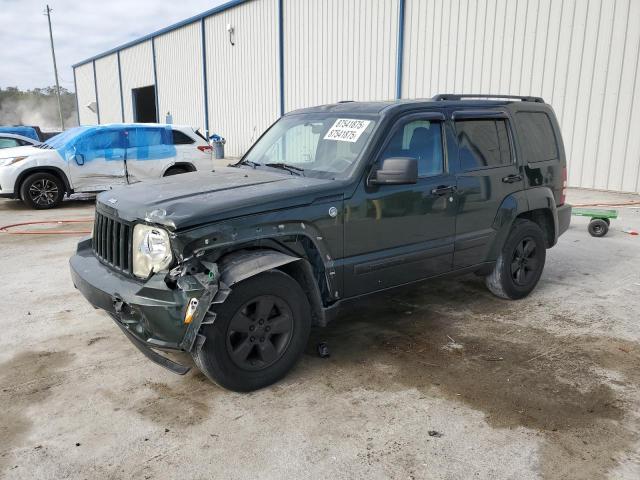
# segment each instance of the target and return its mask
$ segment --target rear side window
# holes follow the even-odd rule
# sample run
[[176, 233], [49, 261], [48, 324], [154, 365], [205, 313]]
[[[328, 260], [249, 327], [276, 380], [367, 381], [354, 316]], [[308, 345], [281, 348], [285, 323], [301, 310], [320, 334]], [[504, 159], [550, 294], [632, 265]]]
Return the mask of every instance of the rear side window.
[[170, 130], [161, 128], [139, 127], [135, 127], [127, 130], [128, 142], [128, 147], [149, 147], [166, 144], [171, 144], [170, 134]]
[[177, 130], [172, 130], [172, 134], [173, 142], [174, 145], [180, 145], [191, 144], [195, 142], [193, 139], [182, 132]]
[[518, 112], [516, 117], [522, 138], [519, 138], [521, 144], [524, 161], [528, 163], [532, 163], [550, 160], [557, 160], [559, 155], [556, 138], [549, 118], [544, 112]]
[[500, 119], [474, 119], [470, 120], [459, 120], [455, 122], [459, 149], [461, 170], [472, 170], [490, 167], [497, 167], [511, 164], [512, 160], [507, 129], [506, 120]]

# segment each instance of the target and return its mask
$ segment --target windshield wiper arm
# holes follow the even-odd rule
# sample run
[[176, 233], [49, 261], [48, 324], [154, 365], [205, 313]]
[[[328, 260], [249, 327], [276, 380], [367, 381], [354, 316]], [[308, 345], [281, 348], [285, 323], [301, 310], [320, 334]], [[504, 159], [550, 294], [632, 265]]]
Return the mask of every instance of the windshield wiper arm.
[[250, 160], [244, 159], [233, 165], [234, 166], [244, 165], [248, 165], [254, 168], [254, 170], [257, 166], [261, 166], [262, 164], [255, 162], [254, 162]]
[[293, 175], [303, 175], [304, 177], [304, 169], [299, 167], [294, 166], [284, 163], [267, 163], [263, 165], [270, 167], [282, 169], [288, 171]]

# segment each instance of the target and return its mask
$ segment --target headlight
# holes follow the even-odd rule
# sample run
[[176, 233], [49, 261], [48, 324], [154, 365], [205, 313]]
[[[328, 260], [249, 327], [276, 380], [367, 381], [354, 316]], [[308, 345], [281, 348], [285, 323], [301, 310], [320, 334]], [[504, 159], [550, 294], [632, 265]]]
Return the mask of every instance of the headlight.
[[21, 161], [27, 158], [26, 156], [19, 156], [17, 157], [12, 157], [1, 159], [0, 160], [0, 166], [8, 166]]
[[172, 255], [168, 233], [163, 229], [142, 224], [135, 225], [133, 236], [133, 274], [144, 279], [149, 276], [152, 270], [155, 272], [168, 268], [172, 261]]

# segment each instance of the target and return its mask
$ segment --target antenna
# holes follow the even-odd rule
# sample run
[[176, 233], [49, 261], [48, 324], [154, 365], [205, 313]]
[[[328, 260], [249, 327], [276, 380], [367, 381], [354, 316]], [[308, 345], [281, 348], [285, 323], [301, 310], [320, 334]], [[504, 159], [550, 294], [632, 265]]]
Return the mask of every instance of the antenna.
[[50, 14], [53, 10], [46, 4], [46, 9], [44, 14], [48, 17], [48, 23], [50, 38], [50, 42], [53, 62], [55, 78], [56, 90], [60, 121], [61, 130], [64, 131], [64, 123], [61, 100], [56, 59], [53, 40], [51, 20]]

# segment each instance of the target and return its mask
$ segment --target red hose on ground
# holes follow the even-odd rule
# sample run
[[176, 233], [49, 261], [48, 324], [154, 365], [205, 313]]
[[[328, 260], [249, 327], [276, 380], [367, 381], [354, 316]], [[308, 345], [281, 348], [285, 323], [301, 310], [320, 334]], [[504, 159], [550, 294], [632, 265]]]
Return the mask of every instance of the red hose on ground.
[[72, 223], [88, 223], [93, 222], [93, 218], [86, 219], [77, 219], [55, 220], [36, 221], [24, 222], [13, 224], [0, 226], [0, 233], [3, 233], [15, 235], [45, 235], [68, 234], [86, 234], [91, 233], [91, 230], [56, 230], [42, 231], [34, 230], [36, 231], [28, 230], [8, 230], [17, 227], [32, 225], [65, 224]]

